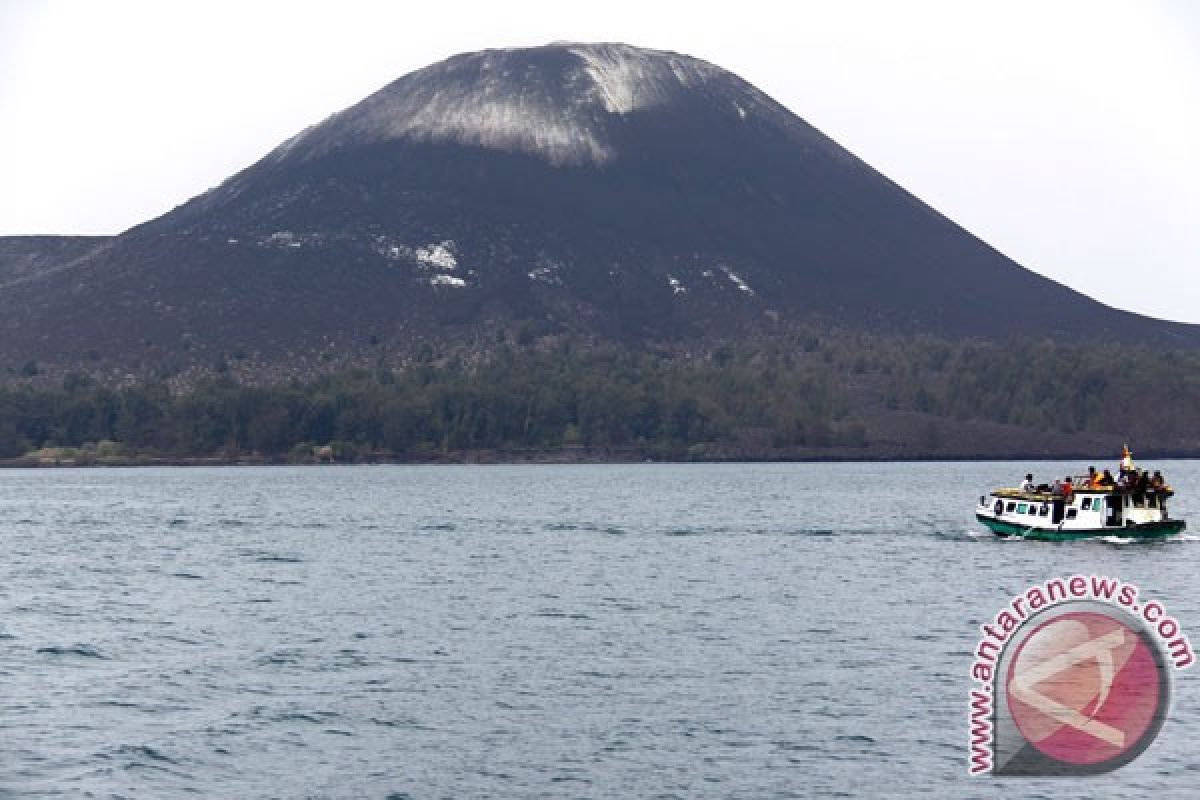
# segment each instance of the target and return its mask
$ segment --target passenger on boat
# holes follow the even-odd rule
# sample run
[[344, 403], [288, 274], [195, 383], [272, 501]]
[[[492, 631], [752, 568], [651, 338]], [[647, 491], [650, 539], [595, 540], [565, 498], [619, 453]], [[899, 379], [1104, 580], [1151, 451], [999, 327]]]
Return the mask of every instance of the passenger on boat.
[[1035, 485], [1033, 481], [1033, 476], [1031, 473], [1026, 475], [1024, 481], [1021, 483], [1019, 488], [1022, 493], [1032, 493], [1035, 489]]
[[1093, 465], [1088, 467], [1087, 482], [1085, 488], [1100, 488], [1099, 484], [1100, 476]]
[[1109, 469], [1105, 469], [1096, 487], [1097, 488], [1108, 488], [1110, 489], [1115, 487], [1116, 483]]
[[1064, 481], [1062, 487], [1063, 498], [1066, 503], [1070, 503], [1074, 493], [1074, 487], [1072, 482], [1072, 478], [1068, 476]]
[[1133, 461], [1131, 452], [1126, 444], [1123, 448], [1123, 455], [1120, 461], [1118, 487], [1123, 491], [1137, 492], [1138, 488], [1139, 472]]
[[1150, 488], [1156, 491], [1161, 491], [1166, 485], [1165, 480], [1161, 472], [1161, 471], [1156, 470], [1150, 480]]
[[1063, 483], [1056, 478], [1050, 488], [1050, 493], [1055, 497], [1063, 497], [1064, 488]]
[[1125, 486], [1132, 490], [1137, 487], [1136, 486], [1139, 475], [1137, 468], [1127, 468], [1123, 466], [1118, 470], [1118, 486]]
[[1150, 488], [1150, 481], [1148, 471], [1140, 471], [1134, 470], [1125, 475], [1126, 481], [1124, 490], [1130, 494], [1134, 507], [1144, 507]]

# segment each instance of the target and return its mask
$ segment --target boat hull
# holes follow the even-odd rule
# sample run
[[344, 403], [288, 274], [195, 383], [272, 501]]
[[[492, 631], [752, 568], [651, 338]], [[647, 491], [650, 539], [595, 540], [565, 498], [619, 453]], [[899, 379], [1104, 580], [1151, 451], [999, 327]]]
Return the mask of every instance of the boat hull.
[[1121, 528], [1068, 529], [1056, 527], [1048, 527], [1028, 526], [980, 514], [976, 514], [977, 520], [998, 536], [1050, 541], [1066, 541], [1110, 536], [1137, 539], [1157, 539], [1180, 533], [1187, 527], [1183, 519], [1172, 519]]

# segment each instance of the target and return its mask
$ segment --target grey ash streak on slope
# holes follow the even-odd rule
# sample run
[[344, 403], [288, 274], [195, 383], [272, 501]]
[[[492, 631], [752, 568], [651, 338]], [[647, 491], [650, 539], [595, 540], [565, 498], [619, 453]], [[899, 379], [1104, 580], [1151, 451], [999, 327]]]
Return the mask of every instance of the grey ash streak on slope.
[[711, 80], [715, 84], [714, 100], [724, 94], [736, 105], [762, 103], [757, 92], [747, 86], [740, 92], [720, 91], [720, 71], [705, 62], [664, 53], [652, 53], [621, 45], [583, 46], [569, 45], [543, 59], [530, 59], [525, 52], [498, 50], [460, 56], [408, 75], [322, 125], [304, 132], [274, 152], [276, 159], [318, 157], [346, 144], [360, 145], [404, 139], [440, 141], [532, 154], [557, 165], [605, 164], [617, 157], [608, 126], [619, 123], [621, 116], [666, 105], [682, 92], [702, 90]]
[[288, 141], [225, 183], [68, 266], [0, 288], [0, 361], [34, 357], [67, 362], [90, 349], [116, 362], [203, 359], [238, 348], [278, 362], [313, 353], [367, 348], [367, 341], [401, 349], [416, 340], [494, 340], [495, 332], [531, 319], [544, 329], [633, 342], [676, 341], [776, 329], [814, 315], [865, 328], [997, 337], [1014, 334], [1114, 336], [1192, 344], [1200, 340], [1196, 327], [1160, 322], [1109, 309], [1020, 267], [911, 196], [745, 81], [713, 65], [687, 56], [620, 45], [560, 45], [464, 54], [412, 73]]
[[98, 236], [0, 236], [0, 289], [8, 284], [36, 278], [52, 270], [61, 269], [94, 254], [107, 245], [112, 237]]

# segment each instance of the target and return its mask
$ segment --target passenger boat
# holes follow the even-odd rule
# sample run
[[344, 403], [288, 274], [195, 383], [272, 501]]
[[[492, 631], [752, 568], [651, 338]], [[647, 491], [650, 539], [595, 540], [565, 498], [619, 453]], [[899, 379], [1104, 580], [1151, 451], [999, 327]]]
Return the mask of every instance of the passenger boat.
[[[1112, 486], [1097, 487], [1092, 485], [1088, 475], [1072, 477], [1073, 491], [1068, 499], [1052, 491], [1044, 484], [1028, 491], [1015, 488], [999, 488], [979, 497], [976, 519], [998, 536], [1057, 541], [1109, 536], [1139, 539], [1156, 539], [1182, 532], [1186, 526], [1185, 520], [1170, 518], [1166, 502], [1175, 494], [1169, 485], [1143, 489]], [[1132, 459], [1126, 447], [1123, 463], [1132, 466]]]

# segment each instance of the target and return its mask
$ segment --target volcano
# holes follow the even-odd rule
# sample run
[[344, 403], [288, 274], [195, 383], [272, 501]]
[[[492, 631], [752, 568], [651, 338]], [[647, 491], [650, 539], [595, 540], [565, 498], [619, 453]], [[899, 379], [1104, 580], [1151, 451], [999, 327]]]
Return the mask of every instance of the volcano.
[[462, 54], [404, 76], [359, 103], [303, 131], [218, 187], [110, 240], [76, 245], [21, 239], [21, 267], [7, 266], [0, 246], [0, 363], [97, 361], [145, 364], [211, 359], [215, 354], [243, 352], [278, 363], [381, 348], [393, 353], [429, 340], [495, 341], [520, 328], [641, 344], [749, 335], [818, 320], [874, 331], [916, 332], [995, 339], [1020, 335], [1199, 344], [1200, 329], [1115, 310], [1023, 268], [909, 194], [755, 87], [726, 70], [693, 57], [617, 44], [563, 44]]

